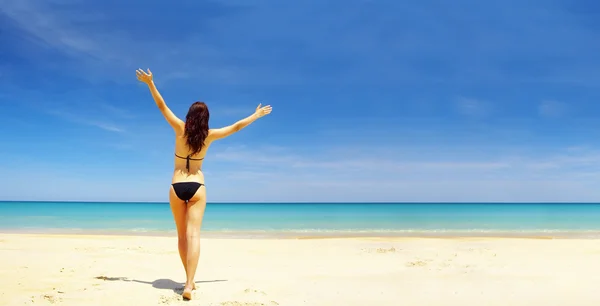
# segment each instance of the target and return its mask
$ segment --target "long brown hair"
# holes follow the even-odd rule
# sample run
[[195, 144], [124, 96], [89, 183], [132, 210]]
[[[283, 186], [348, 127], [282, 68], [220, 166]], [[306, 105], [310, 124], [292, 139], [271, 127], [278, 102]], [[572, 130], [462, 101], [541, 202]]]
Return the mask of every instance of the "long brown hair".
[[203, 102], [198, 102], [193, 103], [190, 107], [186, 116], [184, 137], [186, 137], [186, 143], [191, 151], [190, 156], [200, 152], [204, 146], [204, 142], [208, 135], [209, 127], [209, 111], [207, 105]]

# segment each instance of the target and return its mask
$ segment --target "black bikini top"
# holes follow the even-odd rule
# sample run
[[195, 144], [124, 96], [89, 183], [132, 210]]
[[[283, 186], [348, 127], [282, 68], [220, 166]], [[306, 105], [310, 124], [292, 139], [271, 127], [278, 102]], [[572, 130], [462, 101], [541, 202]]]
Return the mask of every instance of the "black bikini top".
[[175, 155], [175, 156], [182, 159], [186, 159], [186, 169], [189, 171], [190, 160], [202, 160], [205, 158], [200, 158], [198, 159], [192, 158], [188, 155], [187, 157], [182, 157], [176, 154]]

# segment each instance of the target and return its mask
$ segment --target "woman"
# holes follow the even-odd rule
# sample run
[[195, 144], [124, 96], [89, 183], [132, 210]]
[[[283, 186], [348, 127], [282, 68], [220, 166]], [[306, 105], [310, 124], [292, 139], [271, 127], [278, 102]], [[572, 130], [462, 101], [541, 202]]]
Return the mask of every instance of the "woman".
[[194, 278], [199, 258], [200, 242], [200, 229], [206, 205], [206, 191], [201, 167], [208, 148], [213, 141], [229, 136], [249, 125], [257, 119], [269, 114], [272, 110], [271, 106], [258, 106], [252, 115], [229, 126], [217, 129], [209, 129], [209, 110], [204, 102], [196, 102], [191, 105], [184, 122], [174, 115], [172, 111], [168, 108], [153, 82], [153, 76], [149, 68], [147, 73], [139, 68], [136, 73], [139, 81], [147, 84], [158, 108], [175, 132], [175, 140], [174, 171], [169, 196], [170, 205], [174, 218], [178, 235], [178, 249], [187, 277], [182, 297], [189, 300], [195, 287]]

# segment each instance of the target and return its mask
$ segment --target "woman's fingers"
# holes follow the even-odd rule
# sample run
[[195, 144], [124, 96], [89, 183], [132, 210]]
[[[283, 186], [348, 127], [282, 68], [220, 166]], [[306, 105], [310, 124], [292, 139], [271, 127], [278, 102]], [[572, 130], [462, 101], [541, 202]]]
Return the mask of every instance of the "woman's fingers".
[[265, 115], [270, 113], [272, 109], [273, 108], [270, 105], [263, 107], [261, 110], [264, 115], [265, 113]]
[[139, 68], [136, 71], [136, 75], [139, 81], [146, 82], [150, 80], [152, 76], [151, 72], [149, 68], [147, 69], [148, 73], [146, 73], [143, 69]]

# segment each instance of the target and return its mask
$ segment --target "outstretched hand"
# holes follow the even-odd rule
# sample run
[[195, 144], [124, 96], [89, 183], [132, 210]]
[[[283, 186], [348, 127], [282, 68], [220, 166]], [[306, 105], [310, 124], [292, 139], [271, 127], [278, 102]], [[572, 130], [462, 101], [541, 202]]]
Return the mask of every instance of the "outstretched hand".
[[148, 84], [152, 82], [153, 80], [153, 76], [149, 68], [147, 74], [144, 70], [140, 69], [136, 70], [137, 79], [142, 82], [146, 84]]
[[259, 118], [271, 113], [272, 109], [273, 108], [269, 105], [262, 107], [260, 106], [263, 104], [259, 104], [256, 109], [255, 114], [257, 117], [258, 118]]

